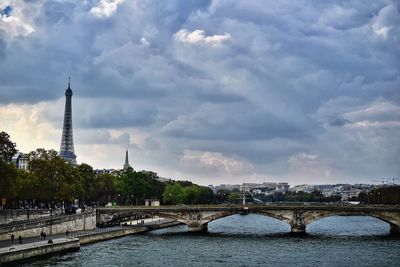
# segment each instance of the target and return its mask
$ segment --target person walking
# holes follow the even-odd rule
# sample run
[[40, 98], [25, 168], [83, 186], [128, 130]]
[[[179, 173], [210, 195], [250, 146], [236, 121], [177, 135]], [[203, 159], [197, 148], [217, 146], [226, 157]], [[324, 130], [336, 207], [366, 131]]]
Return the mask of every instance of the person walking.
[[22, 239], [21, 235], [19, 235], [18, 239], [19, 241], [20, 246], [22, 243]]
[[11, 240], [12, 244], [13, 244], [15, 236], [13, 235], [15, 234], [11, 234]]
[[43, 237], [44, 241], [46, 238], [46, 234], [47, 233], [43, 232]]
[[69, 231], [67, 229], [66, 234], [67, 238], [69, 235]]

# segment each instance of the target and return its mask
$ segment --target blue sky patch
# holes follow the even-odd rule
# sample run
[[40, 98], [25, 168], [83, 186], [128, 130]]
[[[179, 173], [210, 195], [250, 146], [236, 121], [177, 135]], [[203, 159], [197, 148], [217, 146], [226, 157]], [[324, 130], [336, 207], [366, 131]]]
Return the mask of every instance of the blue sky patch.
[[1, 15], [3, 15], [7, 17], [9, 17], [11, 15], [13, 8], [11, 6], [7, 5], [4, 9], [1, 10]]

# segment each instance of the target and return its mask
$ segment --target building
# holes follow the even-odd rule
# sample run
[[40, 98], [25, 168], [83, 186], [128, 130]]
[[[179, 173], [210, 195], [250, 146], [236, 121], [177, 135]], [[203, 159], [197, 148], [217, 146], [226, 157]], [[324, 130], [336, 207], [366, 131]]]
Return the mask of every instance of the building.
[[12, 158], [12, 163], [15, 164], [15, 165], [17, 169], [28, 170], [28, 166], [29, 156], [28, 154], [24, 154], [24, 153], [17, 152]]
[[149, 177], [154, 178], [152, 179], [156, 179], [158, 178], [158, 174], [156, 172], [143, 170], [141, 172], [145, 174]]
[[65, 104], [64, 117], [62, 136], [59, 154], [60, 157], [73, 164], [77, 163], [76, 159], [76, 155], [74, 149], [73, 135], [72, 120], [72, 97], [73, 93], [70, 87], [70, 80], [69, 78], [68, 87], [65, 92], [66, 100]]
[[173, 180], [172, 178], [168, 178], [156, 176], [158, 177], [154, 178], [160, 182], [164, 183], [165, 182], [169, 182]]
[[94, 172], [96, 175], [103, 174], [110, 174], [116, 176], [118, 175], [120, 171], [113, 169], [95, 169]]
[[160, 200], [158, 199], [145, 199], [145, 206], [160, 206]]
[[277, 183], [276, 189], [275, 189], [276, 191], [286, 193], [288, 190], [289, 192], [290, 185], [288, 183], [284, 182], [279, 182], [281, 183]]
[[209, 185], [209, 186], [213, 191], [215, 193], [222, 189], [230, 191], [236, 189], [242, 192], [257, 194], [270, 194], [276, 192], [282, 192], [284, 193], [288, 191], [290, 187], [288, 183], [284, 182], [265, 182], [261, 183], [244, 183], [241, 185], [236, 185], [224, 184], [213, 186], [215, 185]]

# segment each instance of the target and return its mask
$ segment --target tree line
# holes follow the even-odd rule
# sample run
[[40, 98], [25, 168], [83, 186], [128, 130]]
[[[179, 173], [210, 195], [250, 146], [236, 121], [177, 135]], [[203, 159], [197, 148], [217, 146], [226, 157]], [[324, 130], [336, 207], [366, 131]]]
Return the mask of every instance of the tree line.
[[400, 204], [400, 186], [398, 185], [394, 185], [390, 186], [385, 186], [373, 189], [372, 191], [367, 194], [366, 193], [363, 197], [363, 201], [366, 203], [373, 204]]
[[131, 168], [111, 174], [96, 174], [91, 166], [87, 164], [73, 165], [58, 156], [57, 152], [53, 150], [37, 149], [28, 154], [28, 171], [18, 169], [11, 161], [16, 152], [15, 143], [11, 142], [8, 134], [0, 131], [0, 200], [6, 199], [5, 207], [9, 208], [36, 207], [53, 207], [58, 206], [62, 203], [74, 203], [77, 199], [81, 205], [104, 205], [110, 202], [120, 205], [142, 205], [146, 199], [157, 199], [166, 204], [209, 204], [214, 202], [214, 196], [212, 190], [189, 182], [177, 181], [170, 181], [163, 183], [155, 179], [146, 173], [135, 171]]

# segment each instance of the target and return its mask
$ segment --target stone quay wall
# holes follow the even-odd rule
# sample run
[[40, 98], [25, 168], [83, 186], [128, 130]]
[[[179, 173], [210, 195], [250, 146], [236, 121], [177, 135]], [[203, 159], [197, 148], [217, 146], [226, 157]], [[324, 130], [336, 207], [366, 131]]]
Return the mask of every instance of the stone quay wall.
[[49, 217], [52, 215], [57, 215], [62, 213], [62, 209], [52, 209], [54, 210], [46, 209], [3, 209], [5, 210], [0, 210], [0, 227], [2, 224], [6, 224], [14, 222], [28, 220], [32, 220], [42, 218]]
[[13, 247], [8, 247], [0, 249], [0, 265], [7, 264], [13, 264], [14, 265], [16, 261], [22, 261], [28, 259], [47, 255], [56, 253], [60, 253], [70, 251], [76, 251], [80, 249], [79, 239], [75, 238], [65, 239], [67, 238], [53, 239], [52, 243], [48, 243], [48, 240], [44, 241], [26, 244], [20, 245]]
[[12, 233], [17, 241], [17, 239], [20, 234], [22, 238], [40, 236], [40, 234], [43, 230], [47, 235], [56, 234], [65, 234], [67, 231], [72, 232], [86, 230], [91, 230], [96, 228], [96, 213], [97, 212], [93, 211], [83, 213], [71, 215], [57, 216], [40, 220], [28, 221], [23, 222], [12, 226], [0, 226], [0, 240], [9, 240]]
[[97, 233], [92, 235], [87, 235], [80, 237], [79, 236], [80, 244], [84, 245], [101, 241], [117, 238], [138, 233], [140, 233], [148, 231], [147, 227], [134, 227], [130, 228], [122, 229], [119, 230], [101, 233]]

